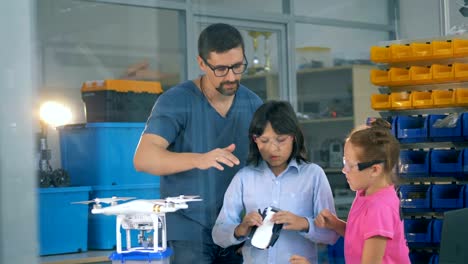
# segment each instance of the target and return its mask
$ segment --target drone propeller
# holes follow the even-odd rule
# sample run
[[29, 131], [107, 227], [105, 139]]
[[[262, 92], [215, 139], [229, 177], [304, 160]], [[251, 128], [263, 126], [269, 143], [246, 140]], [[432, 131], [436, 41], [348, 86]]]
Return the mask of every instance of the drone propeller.
[[109, 204], [114, 202], [121, 201], [125, 201], [129, 200], [136, 199], [136, 197], [118, 197], [114, 196], [110, 198], [97, 198], [87, 201], [72, 202], [72, 204], [84, 204], [97, 203], [95, 204], [104, 203]]

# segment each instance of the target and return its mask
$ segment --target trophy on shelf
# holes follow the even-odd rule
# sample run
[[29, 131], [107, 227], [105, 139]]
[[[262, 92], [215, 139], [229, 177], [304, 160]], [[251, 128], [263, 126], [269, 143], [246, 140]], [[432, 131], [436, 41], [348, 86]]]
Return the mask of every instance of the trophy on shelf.
[[258, 38], [261, 34], [262, 36], [262, 32], [256, 31], [248, 31], [249, 36], [252, 37], [253, 41], [253, 46], [254, 54], [253, 59], [251, 65], [248, 70], [248, 74], [252, 74], [251, 75], [255, 74], [264, 70], [264, 67], [260, 65], [260, 61], [257, 52], [258, 54]]
[[271, 69], [271, 59], [270, 54], [269, 37], [271, 36], [272, 32], [261, 32], [261, 33], [264, 37], [265, 40], [264, 45], [264, 51], [265, 61], [264, 68], [263, 66], [265, 72], [269, 72]]

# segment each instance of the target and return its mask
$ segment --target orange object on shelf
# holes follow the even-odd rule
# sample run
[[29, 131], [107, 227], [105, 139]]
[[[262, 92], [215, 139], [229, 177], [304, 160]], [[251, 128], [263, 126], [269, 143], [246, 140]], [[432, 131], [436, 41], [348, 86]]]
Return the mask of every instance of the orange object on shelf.
[[435, 90], [431, 92], [433, 93], [434, 105], [436, 107], [451, 107], [455, 106], [456, 101], [455, 98], [455, 93], [451, 90]]
[[411, 66], [409, 70], [410, 77], [412, 85], [413, 84], [426, 84], [431, 82], [433, 77], [432, 74], [432, 69], [431, 67], [421, 66]]
[[392, 109], [402, 109], [400, 110], [407, 109], [411, 109], [412, 107], [412, 93], [408, 92], [397, 92], [395, 93], [391, 93], [390, 95], [391, 99], [391, 103]]
[[82, 92], [91, 92], [100, 91], [111, 90], [119, 92], [130, 92], [141, 93], [146, 92], [148, 93], [159, 94], [163, 92], [162, 87], [160, 82], [148, 81], [121, 80], [117, 80], [107, 79], [109, 80], [88, 81], [84, 82], [81, 89]]
[[434, 102], [433, 100], [433, 96], [431, 91], [416, 91], [412, 93], [412, 107], [415, 108], [429, 108], [433, 107]]
[[452, 66], [450, 65], [446, 65], [434, 64], [430, 67], [432, 68], [433, 80], [437, 82], [451, 81], [454, 80], [454, 70]]
[[454, 39], [453, 42], [453, 55], [456, 57], [460, 57], [467, 56], [468, 54], [468, 40], [464, 39]]
[[372, 69], [370, 73], [371, 82], [375, 85], [380, 86], [386, 86], [390, 84], [389, 72], [386, 70], [382, 70]]
[[409, 45], [403, 44], [394, 44], [390, 45], [390, 50], [392, 61], [403, 61], [408, 60], [412, 58], [411, 49]]
[[459, 88], [455, 89], [455, 104], [458, 106], [468, 106], [468, 88]]
[[407, 85], [411, 84], [411, 81], [409, 71], [408, 69], [402, 68], [391, 67], [389, 71], [390, 81], [390, 85], [396, 85], [394, 86], [401, 85]]
[[391, 55], [390, 48], [388, 47], [375, 46], [371, 46], [370, 53], [370, 57], [371, 61], [378, 63], [386, 63], [391, 61]]
[[432, 44], [432, 57], [435, 58], [448, 58], [453, 57], [453, 46], [451, 41], [441, 40], [435, 40], [431, 42]]
[[433, 50], [432, 48], [432, 44], [430, 43], [411, 43], [410, 45], [412, 58], [416, 60], [420, 60], [433, 58], [432, 57]]
[[390, 95], [386, 94], [372, 94], [371, 97], [371, 107], [375, 110], [387, 110], [391, 109], [391, 102]]
[[466, 63], [455, 63], [453, 64], [454, 72], [454, 79], [458, 81], [464, 81], [468, 80], [468, 64]]

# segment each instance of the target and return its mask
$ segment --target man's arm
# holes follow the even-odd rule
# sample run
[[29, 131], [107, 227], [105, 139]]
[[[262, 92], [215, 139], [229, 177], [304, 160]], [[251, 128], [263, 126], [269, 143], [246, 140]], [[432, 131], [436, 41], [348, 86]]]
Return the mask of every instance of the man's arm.
[[134, 157], [134, 166], [137, 171], [143, 171], [155, 175], [163, 176], [197, 168], [200, 169], [207, 169], [213, 167], [219, 170], [224, 170], [222, 164], [232, 167], [239, 164], [239, 160], [232, 154], [235, 148], [234, 143], [224, 148], [218, 148], [206, 153], [178, 153], [167, 150], [169, 143], [163, 137], [153, 134], [143, 134], [137, 147]]

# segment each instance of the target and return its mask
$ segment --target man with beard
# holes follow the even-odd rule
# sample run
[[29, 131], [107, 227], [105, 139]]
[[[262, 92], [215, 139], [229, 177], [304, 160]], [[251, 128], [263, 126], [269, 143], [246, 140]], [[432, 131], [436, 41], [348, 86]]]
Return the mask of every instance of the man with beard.
[[224, 193], [235, 173], [245, 165], [248, 153], [248, 128], [254, 112], [263, 103], [259, 97], [240, 83], [241, 76], [247, 68], [243, 38], [237, 29], [227, 24], [219, 23], [208, 26], [199, 36], [197, 62], [204, 74], [198, 78], [181, 83], [163, 93], [155, 103], [136, 151], [133, 164], [137, 170], [160, 176], [161, 190], [161, 197], [184, 195], [200, 195], [203, 201], [191, 203], [188, 209], [167, 215], [167, 229], [168, 243], [174, 253], [170, 260], [172, 264], [203, 263], [242, 263], [242, 257], [236, 252], [236, 248], [222, 248], [213, 243], [211, 231], [222, 205]]

